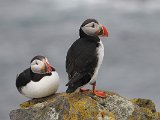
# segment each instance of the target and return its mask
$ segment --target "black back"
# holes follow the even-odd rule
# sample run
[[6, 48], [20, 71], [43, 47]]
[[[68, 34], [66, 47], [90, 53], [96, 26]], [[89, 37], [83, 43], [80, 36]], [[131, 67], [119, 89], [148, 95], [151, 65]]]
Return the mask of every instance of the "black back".
[[[31, 81], [37, 82], [41, 80], [43, 77], [47, 76], [51, 76], [52, 74], [53, 73], [41, 74], [33, 73], [31, 69], [32, 68], [29, 68], [25, 70], [17, 76], [16, 81], [16, 86], [19, 91], [20, 92], [21, 92], [21, 88], [26, 85]], [[55, 71], [54, 67], [53, 69], [52, 67], [52, 71]]]
[[98, 60], [97, 55], [96, 49], [99, 45], [99, 43], [100, 39], [98, 37], [94, 37], [88, 36], [87, 35], [83, 33], [85, 37], [82, 37], [75, 41], [69, 49], [66, 58], [66, 72], [68, 73], [69, 81], [66, 85], [69, 86], [66, 92], [74, 92], [77, 88], [86, 84], [90, 81], [92, 76], [93, 76], [95, 68], [97, 65]]

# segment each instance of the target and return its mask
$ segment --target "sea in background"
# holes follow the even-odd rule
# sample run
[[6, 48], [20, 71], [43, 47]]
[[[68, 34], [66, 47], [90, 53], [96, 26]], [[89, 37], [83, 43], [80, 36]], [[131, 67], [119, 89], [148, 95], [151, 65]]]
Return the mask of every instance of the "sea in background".
[[61, 79], [61, 85], [58, 92], [64, 92], [66, 89], [65, 85], [68, 81], [66, 72], [65, 71], [65, 59], [68, 49], [75, 40], [79, 37], [78, 30], [83, 21], [88, 18], [95, 18], [102, 24], [107, 27], [109, 34], [109, 38], [101, 38], [105, 48], [105, 53], [104, 60], [97, 79], [97, 85], [98, 89], [113, 91], [129, 99], [132, 98], [145, 98], [153, 100], [156, 104], [158, 111], [160, 111], [159, 101], [160, 101], [160, 57], [160, 0], [98, 0], [100, 1], [92, 0], [0, 0], [0, 120], [9, 120], [9, 112], [13, 109], [18, 108], [19, 104], [29, 99], [19, 94], [15, 86], [16, 75], [29, 67], [31, 59], [36, 55], [43, 55], [47, 57], [49, 61], [56, 69]]

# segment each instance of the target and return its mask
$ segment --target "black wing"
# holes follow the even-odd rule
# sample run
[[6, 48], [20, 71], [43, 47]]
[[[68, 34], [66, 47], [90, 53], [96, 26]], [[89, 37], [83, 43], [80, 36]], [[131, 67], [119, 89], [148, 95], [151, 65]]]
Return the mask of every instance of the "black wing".
[[70, 85], [78, 81], [84, 77], [91, 78], [94, 72], [94, 69], [97, 65], [97, 60], [98, 62], [96, 50], [97, 43], [85, 40], [86, 39], [78, 39], [78, 40], [74, 42], [68, 51], [66, 59], [66, 72], [68, 73], [69, 81], [66, 85]]
[[18, 75], [17, 74], [16, 82], [16, 86], [19, 92], [21, 92], [21, 88], [26, 85], [26, 84], [30, 82], [31, 78], [30, 80], [30, 68], [27, 69]]

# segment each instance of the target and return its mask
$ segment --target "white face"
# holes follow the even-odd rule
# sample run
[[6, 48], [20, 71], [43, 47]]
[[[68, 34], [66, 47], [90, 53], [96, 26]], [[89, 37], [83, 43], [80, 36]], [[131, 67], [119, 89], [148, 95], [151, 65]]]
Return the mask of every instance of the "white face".
[[96, 33], [99, 29], [99, 24], [94, 22], [90, 22], [92, 23], [89, 23], [82, 27], [81, 28], [85, 34], [86, 33], [88, 35], [92, 36], [96, 36]]
[[45, 69], [45, 63], [43, 61], [39, 60], [35, 59], [37, 60], [32, 61], [31, 66], [31, 68], [32, 72], [40, 74], [44, 74], [45, 72], [46, 67]]

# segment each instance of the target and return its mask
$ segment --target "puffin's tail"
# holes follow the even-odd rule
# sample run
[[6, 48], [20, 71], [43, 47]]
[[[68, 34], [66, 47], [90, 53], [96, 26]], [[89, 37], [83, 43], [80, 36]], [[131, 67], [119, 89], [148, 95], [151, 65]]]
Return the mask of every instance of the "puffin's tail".
[[81, 80], [78, 81], [77, 79], [76, 83], [74, 80], [74, 82], [71, 80], [65, 85], [68, 86], [67, 91], [66, 89], [66, 93], [71, 93], [75, 91], [76, 91], [77, 88], [81, 86]]
[[91, 77], [91, 76], [87, 74], [82, 78], [73, 83], [74, 82], [70, 81], [65, 85], [68, 86], [67, 91], [66, 89], [66, 93], [71, 93], [75, 91], [80, 87], [85, 85], [90, 81]]
[[67, 86], [71, 86], [69, 85], [74, 86], [74, 83], [78, 82], [84, 75], [77, 73], [76, 73], [70, 78], [69, 76], [69, 82], [65, 85]]
[[77, 88], [73, 86], [69, 85], [66, 91], [66, 93], [72, 93], [72, 92], [76, 91]]

